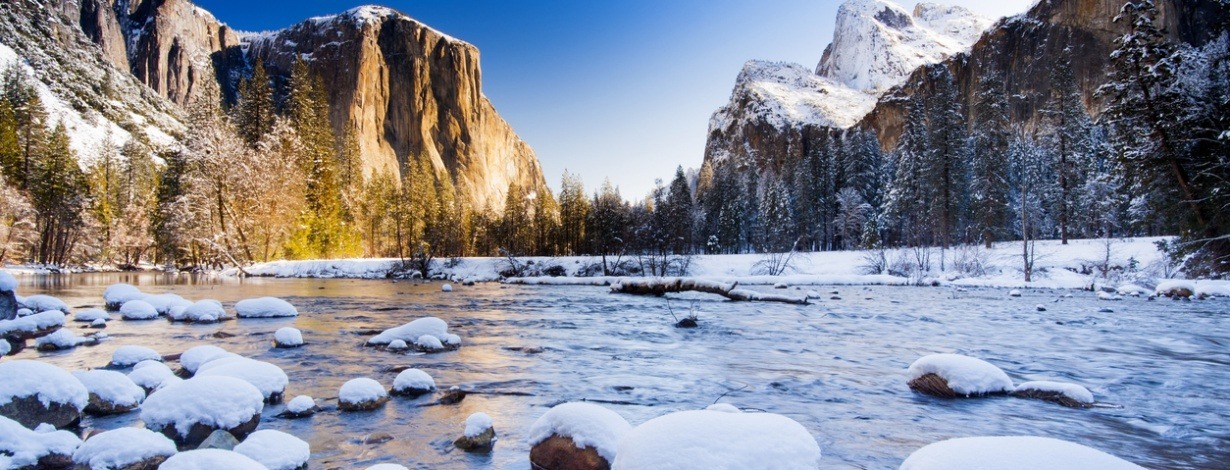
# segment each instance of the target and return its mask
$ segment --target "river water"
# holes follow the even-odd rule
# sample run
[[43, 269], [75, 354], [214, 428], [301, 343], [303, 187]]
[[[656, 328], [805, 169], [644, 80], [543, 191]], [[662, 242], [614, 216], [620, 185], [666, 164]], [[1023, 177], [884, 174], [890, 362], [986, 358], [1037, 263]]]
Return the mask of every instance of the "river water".
[[[663, 299], [611, 294], [603, 287], [558, 287], [482, 284], [443, 294], [439, 285], [377, 280], [233, 279], [180, 275], [119, 273], [21, 278], [20, 295], [44, 293], [59, 297], [73, 307], [100, 306], [104, 287], [126, 281], [149, 293], [173, 292], [192, 300], [211, 298], [227, 303], [256, 296], [279, 296], [296, 305], [302, 315], [289, 319], [237, 320], [211, 325], [111, 321], [103, 344], [50, 354], [25, 349], [18, 358], [37, 358], [73, 370], [104, 366], [115, 348], [133, 343], [173, 355], [195, 345], [210, 344], [282, 367], [291, 378], [285, 396], [312, 395], [328, 409], [303, 421], [276, 418], [284, 405], [267, 405], [259, 428], [291, 432], [312, 445], [311, 468], [357, 468], [388, 461], [414, 468], [529, 468], [526, 433], [534, 420], [554, 404], [582, 399], [603, 403], [635, 424], [674, 411], [702, 408], [717, 401], [786, 415], [802, 423], [821, 445], [823, 468], [894, 468], [915, 449], [942, 439], [983, 435], [1044, 435], [1092, 446], [1151, 468], [1221, 468], [1230, 461], [1230, 301], [1224, 299], [1184, 302], [1130, 298], [1119, 302], [1099, 301], [1089, 292], [1026, 290], [1022, 298], [1009, 298], [1005, 290], [913, 287], [810, 287], [826, 299], [809, 306], [728, 302], [717, 296], [684, 295]], [[906, 387], [906, 369], [918, 356], [950, 351], [982, 358], [1003, 368], [1016, 382], [1047, 379], [1081, 383], [1103, 404], [1093, 409], [1070, 409], [1041, 401], [1007, 398], [944, 400], [917, 395]], [[397, 374], [390, 369], [409, 366], [427, 371], [441, 388], [457, 386], [472, 393], [458, 405], [427, 406], [434, 398], [394, 398], [382, 411], [343, 414], [334, 408], [338, 387], [350, 378], [371, 377], [388, 386]], [[464, 340], [461, 350], [433, 355], [410, 355], [365, 348], [363, 330], [391, 328], [424, 316], [439, 316]], [[467, 454], [452, 447], [468, 415], [481, 411], [492, 415], [499, 440], [490, 454]], [[307, 345], [297, 349], [273, 349], [272, 332], [285, 325], [302, 329]], [[137, 412], [118, 417], [84, 419], [84, 429], [138, 425]], [[676, 330], [671, 314], [698, 313], [701, 328]], [[392, 441], [364, 444], [364, 437], [387, 432]], [[542, 347], [541, 354], [523, 352], [525, 347]]]

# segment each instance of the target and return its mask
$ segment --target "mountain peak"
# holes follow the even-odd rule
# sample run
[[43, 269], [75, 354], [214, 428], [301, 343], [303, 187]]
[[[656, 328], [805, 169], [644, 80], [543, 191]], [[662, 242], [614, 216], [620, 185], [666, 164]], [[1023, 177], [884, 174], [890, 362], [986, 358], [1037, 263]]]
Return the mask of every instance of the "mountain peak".
[[883, 0], [850, 0], [840, 5], [835, 25], [833, 42], [829, 45], [816, 69], [816, 73], [855, 89], [875, 93], [879, 93], [901, 83], [912, 71], [923, 65], [938, 62], [951, 55], [969, 48], [993, 21], [977, 15], [964, 8], [925, 3], [918, 4], [912, 14], [896, 3]]

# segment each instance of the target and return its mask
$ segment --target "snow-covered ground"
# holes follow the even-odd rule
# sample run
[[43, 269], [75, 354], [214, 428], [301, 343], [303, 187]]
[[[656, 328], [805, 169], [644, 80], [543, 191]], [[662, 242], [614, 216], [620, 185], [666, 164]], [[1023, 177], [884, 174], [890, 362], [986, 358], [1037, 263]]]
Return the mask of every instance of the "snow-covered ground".
[[[1115, 288], [1123, 284], [1154, 285], [1166, 277], [1165, 258], [1154, 244], [1163, 238], [1136, 238], [1110, 241], [1110, 265], [1127, 268], [1104, 279], [1097, 268], [1106, 260], [1106, 241], [1101, 239], [1071, 240], [1067, 246], [1053, 240], [1037, 242], [1033, 279], [1029, 283], [1024, 280], [1021, 242], [996, 243], [991, 250], [965, 247], [945, 250], [930, 249], [930, 271], [922, 275], [872, 274], [872, 260], [881, 254], [873, 251], [838, 251], [795, 254], [789, 269], [781, 276], [763, 275], [756, 267], [769, 256], [760, 254], [724, 255], [697, 255], [692, 258], [689, 276], [701, 279], [745, 285], [892, 285], [933, 284], [966, 287], [1014, 287], [1085, 289], [1095, 285]], [[383, 278], [399, 260], [393, 259], [344, 259], [338, 260], [277, 261], [246, 267], [248, 273], [258, 276], [314, 278]], [[616, 277], [576, 277], [578, 273], [602, 261], [597, 257], [527, 257], [518, 260], [523, 263], [532, 262], [540, 271], [551, 266], [561, 266], [570, 276], [556, 277], [530, 277], [505, 280], [513, 283], [555, 285], [601, 285], [616, 282]], [[441, 267], [440, 275], [460, 281], [493, 281], [502, 279], [499, 272], [509, 267], [506, 258], [463, 258], [451, 268]], [[916, 250], [900, 249], [883, 252], [887, 265], [916, 266]], [[1230, 292], [1230, 281], [1195, 281], [1196, 293], [1206, 292], [1216, 294]], [[961, 264], [980, 264], [981, 273], [955, 268]], [[636, 263], [636, 257], [624, 256], [621, 260]], [[238, 271], [230, 270], [223, 274], [236, 275]], [[608, 257], [609, 264], [615, 262], [616, 257]]]

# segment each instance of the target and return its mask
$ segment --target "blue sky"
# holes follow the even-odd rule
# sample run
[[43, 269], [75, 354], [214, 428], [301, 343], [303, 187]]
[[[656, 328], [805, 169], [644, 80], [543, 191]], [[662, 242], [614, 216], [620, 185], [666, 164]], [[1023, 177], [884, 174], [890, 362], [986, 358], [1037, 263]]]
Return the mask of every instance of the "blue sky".
[[[677, 166], [700, 167], [710, 114], [728, 100], [733, 83], [744, 62], [750, 59], [793, 61], [814, 67], [830, 39], [839, 0], [623, 0], [600, 2], [577, 0], [386, 0], [380, 4], [397, 9], [441, 31], [476, 45], [481, 53], [484, 92], [522, 138], [536, 150], [549, 184], [556, 190], [564, 169], [580, 174], [591, 194], [608, 177], [630, 199], [642, 197], [652, 188], [655, 177], [669, 180]], [[195, 0], [235, 29], [255, 31], [284, 28], [310, 17], [340, 12], [372, 1], [354, 0], [258, 0]], [[1025, 11], [1033, 0], [959, 0], [940, 3], [960, 4], [987, 16], [996, 17]], [[911, 9], [916, 2], [898, 2]]]

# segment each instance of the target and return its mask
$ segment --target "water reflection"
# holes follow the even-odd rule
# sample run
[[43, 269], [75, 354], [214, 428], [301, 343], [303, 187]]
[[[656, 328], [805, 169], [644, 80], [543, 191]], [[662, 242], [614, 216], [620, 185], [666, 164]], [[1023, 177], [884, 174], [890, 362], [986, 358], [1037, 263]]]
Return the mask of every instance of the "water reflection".
[[[21, 278], [20, 294], [50, 293], [77, 307], [101, 304], [101, 290], [114, 282], [130, 282], [149, 292], [174, 292], [190, 299], [215, 298], [229, 305], [244, 298], [273, 295], [292, 301], [303, 315], [293, 319], [239, 320], [213, 325], [113, 321], [107, 330], [113, 340], [95, 347], [55, 353], [21, 352], [74, 370], [104, 365], [117, 346], [139, 343], [169, 355], [199, 344], [212, 344], [283, 367], [291, 378], [286, 398], [304, 393], [327, 401], [347, 379], [366, 376], [391, 385], [397, 367], [417, 367], [430, 373], [441, 387], [456, 385], [474, 392], [456, 406], [427, 406], [434, 398], [394, 399], [386, 408], [370, 413], [325, 412], [306, 420], [279, 420], [280, 404], [267, 408], [261, 427], [291, 432], [313, 445], [312, 468], [351, 468], [392, 461], [414, 468], [528, 468], [525, 431], [540, 414], [556, 403], [582, 399], [605, 403], [635, 424], [671, 411], [701, 408], [716, 400], [781, 413], [800, 421], [822, 444], [825, 468], [895, 468], [908, 453], [931, 442], [960, 436], [1021, 434], [1050, 436], [1094, 446], [1151, 468], [1211, 468], [1230, 459], [1230, 387], [1226, 387], [1230, 334], [1224, 323], [1230, 304], [1223, 300], [1182, 303], [1133, 299], [1107, 304], [1083, 292], [1068, 300], [1043, 290], [1010, 300], [1003, 291], [974, 289], [954, 299], [948, 289], [837, 287], [844, 299], [805, 306], [732, 303], [710, 296], [682, 296], [667, 300], [613, 295], [598, 287], [458, 286], [454, 293], [441, 293], [439, 284], [352, 280], [235, 279], [187, 274], [117, 273]], [[913, 395], [904, 384], [904, 370], [916, 357], [935, 352], [958, 352], [982, 357], [1006, 369], [1015, 381], [1047, 379], [1079, 381], [1113, 407], [1074, 411], [1042, 402], [1008, 399], [949, 401]], [[426, 315], [443, 317], [464, 340], [461, 350], [435, 355], [397, 354], [366, 348], [360, 331], [395, 326]], [[451, 447], [467, 416], [480, 410], [493, 416], [500, 440], [490, 455], [470, 455]], [[302, 329], [308, 346], [290, 350], [271, 348], [272, 332], [285, 325]], [[703, 327], [677, 331], [671, 316], [695, 306]], [[86, 427], [111, 428], [137, 424], [135, 413], [119, 417], [86, 419]], [[394, 440], [364, 444], [364, 436], [384, 432]], [[1097, 312], [1109, 304], [1116, 312]], [[1048, 312], [1033, 309], [1045, 302]]]

